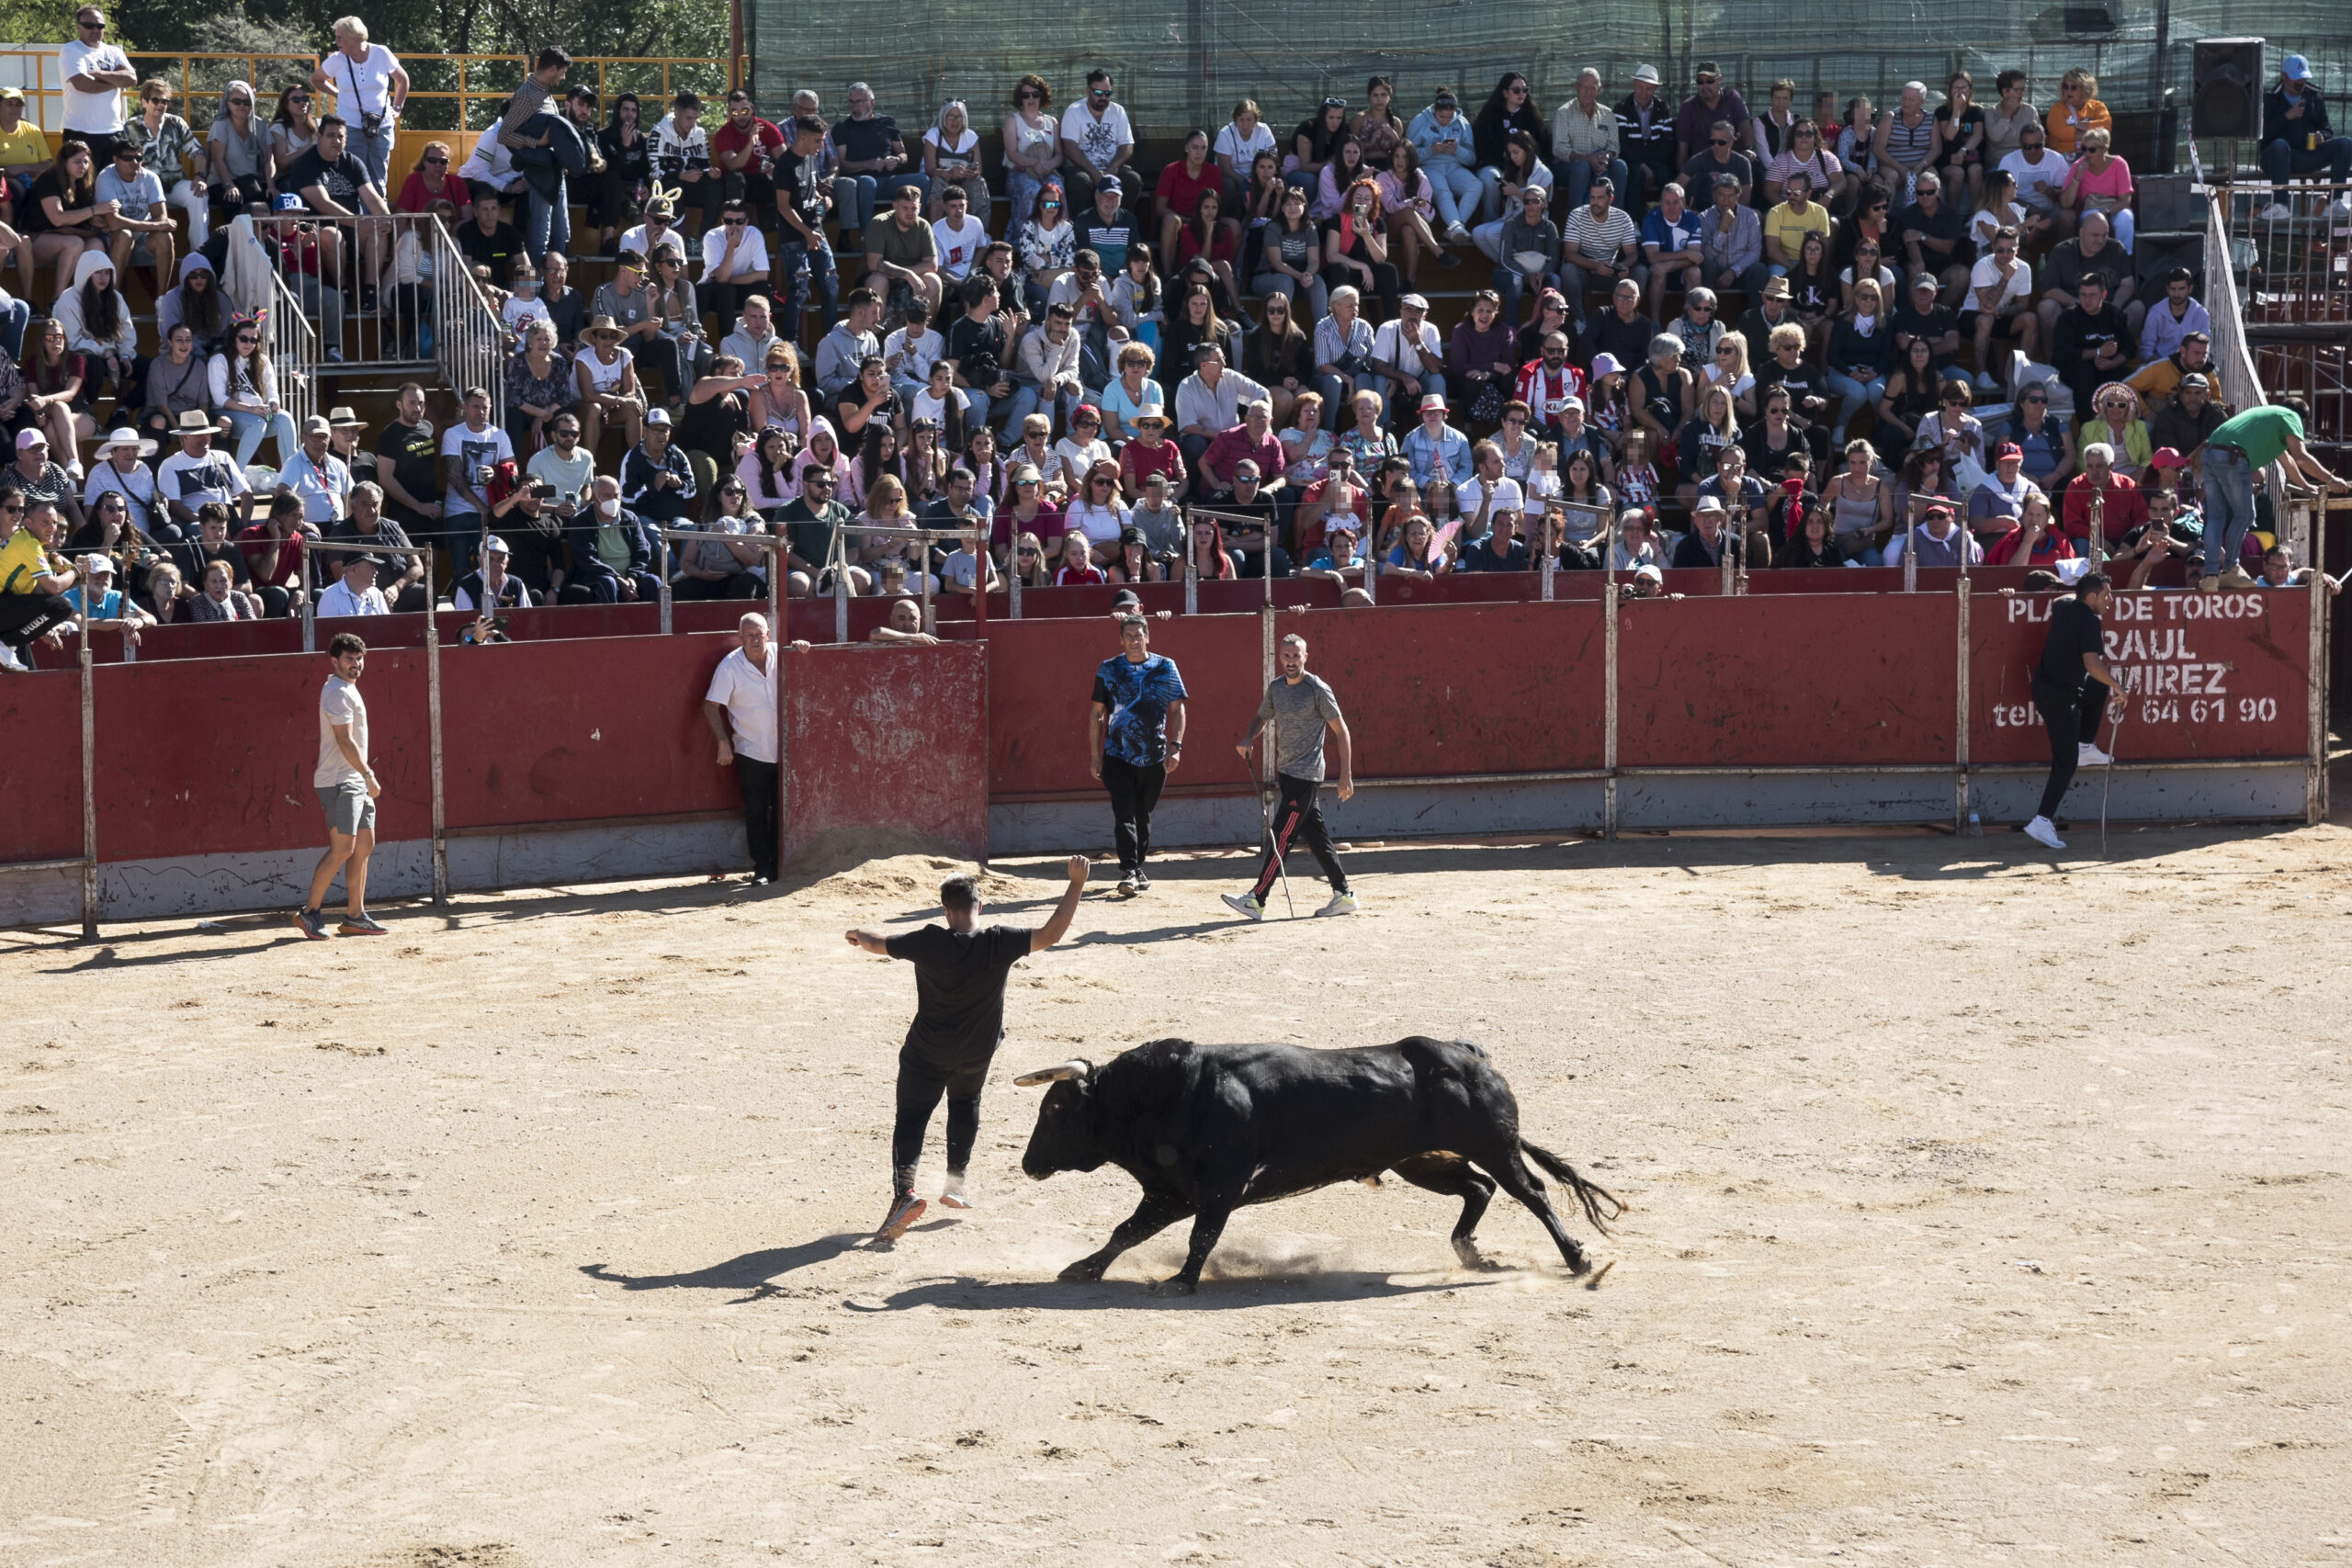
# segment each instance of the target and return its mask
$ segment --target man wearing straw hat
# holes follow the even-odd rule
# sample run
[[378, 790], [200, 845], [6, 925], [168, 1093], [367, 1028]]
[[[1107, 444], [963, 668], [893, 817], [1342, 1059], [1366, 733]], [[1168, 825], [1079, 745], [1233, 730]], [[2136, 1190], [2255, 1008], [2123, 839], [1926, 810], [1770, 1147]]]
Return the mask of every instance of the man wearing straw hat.
[[142, 460], [157, 453], [157, 442], [141, 438], [132, 427], [114, 428], [96, 449], [82, 498], [85, 511], [93, 511], [100, 495], [111, 491], [123, 496], [134, 525], [152, 537], [159, 536], [158, 490], [155, 474]]
[[169, 518], [189, 537], [198, 530], [198, 509], [207, 502], [221, 502], [250, 519], [254, 496], [242, 466], [211, 449], [217, 426], [203, 411], [190, 410], [181, 413], [172, 428], [181, 444], [180, 452], [164, 459], [157, 468], [157, 485]]

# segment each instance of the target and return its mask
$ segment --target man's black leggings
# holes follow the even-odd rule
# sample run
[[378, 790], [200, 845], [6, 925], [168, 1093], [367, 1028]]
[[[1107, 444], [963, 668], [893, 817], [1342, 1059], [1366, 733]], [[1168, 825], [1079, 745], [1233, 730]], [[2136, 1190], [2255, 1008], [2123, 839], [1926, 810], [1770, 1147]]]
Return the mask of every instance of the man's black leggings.
[[2041, 800], [2038, 816], [2052, 818], [2077, 768], [2078, 744], [2086, 742], [2096, 744], [2107, 706], [2109, 689], [2101, 682], [2087, 682], [2079, 694], [2037, 678], [2032, 684], [2033, 700], [2044, 721], [2052, 750], [2052, 769]]
[[946, 1167], [951, 1175], [966, 1172], [978, 1133], [979, 1099], [989, 1071], [989, 1060], [956, 1067], [942, 1067], [916, 1052], [910, 1043], [900, 1050], [896, 1092], [896, 1117], [892, 1143], [893, 1178], [897, 1193], [910, 1191], [930, 1121], [944, 1093], [947, 1100], [946, 1133]]
[[1150, 845], [1150, 818], [1167, 776], [1164, 763], [1140, 768], [1107, 752], [1102, 758], [1102, 780], [1109, 795], [1114, 811], [1117, 856], [1123, 874], [1144, 870]]
[[1272, 841], [1252, 894], [1262, 905], [1277, 878], [1294, 839], [1303, 839], [1336, 894], [1347, 891], [1348, 878], [1335, 853], [1318, 805], [1319, 783], [1276, 773], [1281, 797], [1272, 816]]
[[21, 653], [54, 627], [77, 619], [72, 604], [62, 595], [47, 593], [0, 593], [0, 642]]

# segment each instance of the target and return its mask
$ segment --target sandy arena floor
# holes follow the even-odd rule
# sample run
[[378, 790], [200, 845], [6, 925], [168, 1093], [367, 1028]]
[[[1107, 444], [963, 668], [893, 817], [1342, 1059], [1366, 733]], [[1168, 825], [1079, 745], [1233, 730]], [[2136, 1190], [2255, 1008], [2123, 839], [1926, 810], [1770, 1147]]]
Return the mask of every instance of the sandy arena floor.
[[[688, 883], [465, 899], [452, 919], [398, 908], [391, 940], [306, 946], [278, 919], [113, 931], [94, 949], [57, 933], [0, 933], [6, 1239], [0, 1259], [0, 1562], [164, 1564], [952, 1563], [1875, 1564], [2352, 1563], [2346, 1245], [2348, 830], [2134, 832], [2100, 863], [2092, 826], [2056, 872], [2016, 837], [1721, 838], [1357, 851], [1363, 918], [1239, 927], [1213, 897], [1238, 885], [1239, 858], [1174, 859], [1145, 900], [1088, 897], [1076, 942], [1018, 969], [976, 1168], [983, 1208], [876, 1253], [893, 1056], [912, 999], [908, 970], [848, 950], [842, 928], [925, 919], [942, 863], [902, 856], [767, 898]], [[1481, 1237], [1514, 1271], [1476, 1276], [1451, 1268], [1452, 1202], [1405, 1186], [1340, 1188], [1238, 1215], [1197, 1299], [1147, 1294], [1182, 1252], [1173, 1231], [1091, 1287], [1052, 1280], [1133, 1205], [1115, 1170], [1032, 1184], [1016, 1168], [1037, 1100], [1017, 1071], [1165, 1034], [1352, 1045], [1421, 1031], [1483, 1041], [1517, 1089], [1526, 1128], [1636, 1205], [1595, 1257], [1617, 1265], [1597, 1292], [1567, 1280], [1532, 1218], [1499, 1196]], [[1034, 924], [1051, 884], [1000, 879], [1006, 914]]]

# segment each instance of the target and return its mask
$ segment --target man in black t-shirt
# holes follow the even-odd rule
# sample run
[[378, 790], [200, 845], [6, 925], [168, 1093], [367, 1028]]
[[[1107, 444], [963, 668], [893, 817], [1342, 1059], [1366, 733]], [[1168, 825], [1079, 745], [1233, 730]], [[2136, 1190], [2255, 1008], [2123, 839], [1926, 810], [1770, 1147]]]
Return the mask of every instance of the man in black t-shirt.
[[941, 897], [946, 923], [888, 937], [869, 931], [850, 930], [845, 940], [868, 953], [910, 962], [916, 966], [918, 1009], [899, 1055], [892, 1150], [893, 1183], [890, 1205], [876, 1239], [895, 1243], [923, 1214], [926, 1205], [912, 1188], [930, 1119], [944, 1094], [947, 1100], [947, 1174], [941, 1201], [951, 1210], [973, 1208], [966, 1172], [978, 1128], [978, 1101], [992, 1057], [1002, 1036], [1004, 990], [1010, 969], [1021, 957], [1052, 947], [1069, 931], [1088, 878], [1089, 861], [1075, 855], [1068, 862], [1069, 883], [1053, 915], [1040, 929], [978, 925], [982, 908], [975, 878], [958, 874], [943, 885]]
[[421, 384], [413, 381], [401, 385], [397, 393], [395, 420], [388, 423], [374, 443], [379, 460], [376, 478], [386, 492], [386, 512], [416, 537], [437, 540], [441, 535], [442, 472], [438, 451], [440, 434], [426, 416], [426, 394]]
[[475, 197], [469, 220], [459, 226], [455, 237], [463, 255], [471, 266], [488, 266], [491, 285], [503, 290], [510, 285], [512, 259], [525, 251], [524, 240], [515, 227], [502, 220], [500, 201], [496, 192], [484, 187]]
[[2036, 816], [2024, 827], [2024, 834], [2048, 848], [2064, 850], [2052, 819], [2078, 766], [2109, 764], [2112, 759], [2095, 744], [2110, 690], [2120, 696], [2122, 687], [2104, 660], [2101, 615], [2111, 606], [2112, 590], [2106, 576], [2092, 571], [2076, 582], [2074, 597], [2052, 603], [2044, 649], [2033, 671], [2031, 694], [2048, 731], [2052, 762]]
[[1917, 203], [1902, 211], [1896, 221], [1897, 239], [1911, 273], [1931, 273], [1938, 278], [1943, 304], [1955, 307], [1964, 291], [1973, 259], [1973, 247], [1967, 236], [1965, 216], [1955, 207], [1944, 202], [1939, 178], [1930, 171], [1921, 173], [1916, 181]]
[[290, 162], [277, 177], [278, 191], [300, 197], [309, 211], [345, 222], [321, 225], [321, 249], [324, 281], [332, 285], [341, 280], [341, 254], [355, 229], [361, 258], [361, 307], [366, 310], [374, 288], [372, 280], [381, 275], [383, 254], [388, 243], [389, 223], [368, 221], [361, 215], [386, 216], [390, 210], [381, 192], [376, 188], [364, 164], [347, 150], [346, 124], [332, 113], [320, 118], [315, 143]]

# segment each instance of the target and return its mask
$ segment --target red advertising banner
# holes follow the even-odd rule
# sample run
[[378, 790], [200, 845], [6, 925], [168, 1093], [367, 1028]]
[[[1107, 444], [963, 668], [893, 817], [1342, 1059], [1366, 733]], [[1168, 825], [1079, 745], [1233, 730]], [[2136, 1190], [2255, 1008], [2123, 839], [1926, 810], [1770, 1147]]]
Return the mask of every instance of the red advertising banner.
[[[2106, 660], [2124, 683], [2129, 704], [2109, 715], [2124, 722], [2118, 758], [2130, 761], [2301, 757], [2310, 750], [2306, 677], [2309, 650], [2310, 592], [2297, 590], [2206, 593], [2177, 592], [2120, 592], [2103, 626]], [[2048, 756], [2044, 728], [2031, 699], [2031, 672], [2042, 651], [2054, 595], [1980, 595], [1972, 602], [1972, 761], [1982, 763], [2041, 761]]]

